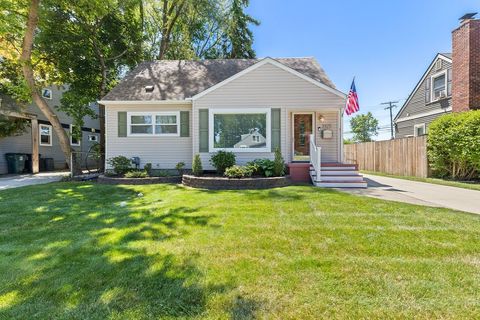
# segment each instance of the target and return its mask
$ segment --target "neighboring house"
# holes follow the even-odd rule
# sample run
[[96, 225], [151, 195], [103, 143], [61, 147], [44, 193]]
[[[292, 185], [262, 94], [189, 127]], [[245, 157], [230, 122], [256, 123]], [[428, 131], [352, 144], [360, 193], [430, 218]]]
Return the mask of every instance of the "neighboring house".
[[461, 18], [460, 26], [452, 31], [452, 53], [438, 53], [394, 119], [396, 127], [396, 138], [422, 135], [427, 133], [429, 124], [438, 117], [448, 112], [461, 112], [480, 108], [480, 20], [474, 18], [475, 14], [467, 14]]
[[233, 148], [258, 148], [265, 147], [266, 145], [266, 139], [260, 132], [258, 128], [254, 128], [249, 130], [250, 132], [247, 134], [241, 134], [240, 138], [240, 142], [236, 143]]
[[[238, 165], [259, 158], [274, 158], [274, 149], [279, 147], [287, 163], [301, 162], [308, 177], [309, 167], [309, 140], [312, 133], [316, 145], [321, 147], [321, 162], [342, 163], [342, 116], [345, 103], [345, 94], [337, 90], [324, 71], [314, 58], [287, 58], [277, 59], [267, 58], [262, 59], [242, 59], [190, 61], [166, 60], [141, 63], [100, 101], [106, 107], [106, 159], [121, 155], [128, 157], [140, 157], [141, 167], [150, 162], [154, 168], [165, 169], [174, 168], [179, 161], [185, 162], [187, 167], [191, 168], [193, 155], [200, 154], [204, 169], [213, 169], [209, 161], [212, 155], [219, 150], [234, 151]], [[258, 143], [241, 143], [246, 139], [255, 139], [259, 138]], [[323, 136], [323, 130], [330, 133]], [[256, 134], [257, 129], [263, 136]]]
[[[42, 94], [46, 102], [55, 112], [64, 128], [70, 136], [70, 143], [74, 150], [82, 152], [83, 158], [94, 143], [98, 142], [100, 137], [99, 120], [85, 117], [82, 129], [82, 135], [81, 139], [75, 139], [71, 134], [73, 120], [67, 115], [55, 108], [60, 105], [61, 94], [66, 90], [61, 86], [52, 86], [43, 89]], [[39, 146], [38, 151], [42, 158], [52, 158], [55, 169], [63, 169], [67, 168], [67, 164], [59, 142], [58, 138], [49, 122], [43, 114], [33, 102], [18, 114], [27, 116], [31, 119], [37, 119], [39, 132], [38, 139]], [[30, 125], [22, 135], [0, 138], [0, 174], [7, 174], [7, 166], [5, 156], [6, 153], [19, 153], [32, 154], [32, 141], [33, 137]], [[2, 110], [18, 110], [13, 100], [7, 96], [1, 96]], [[92, 106], [97, 114], [98, 107]]]
[[418, 83], [398, 113], [394, 120], [396, 125], [396, 137], [400, 138], [412, 136], [420, 136], [426, 134], [429, 123], [441, 115], [452, 111], [452, 61], [451, 54], [447, 53], [438, 53]]

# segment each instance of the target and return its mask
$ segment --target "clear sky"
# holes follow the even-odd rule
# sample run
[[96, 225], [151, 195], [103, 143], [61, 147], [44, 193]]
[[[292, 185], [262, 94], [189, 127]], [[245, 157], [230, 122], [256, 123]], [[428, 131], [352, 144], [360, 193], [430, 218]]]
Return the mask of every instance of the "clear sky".
[[[468, 12], [480, 12], [480, 1], [476, 0], [376, 0], [338, 0], [334, 1], [318, 0], [250, 0], [249, 13], [261, 21], [261, 25], [254, 28], [255, 43], [254, 47], [259, 57], [289, 57], [314, 56], [319, 62], [339, 89], [348, 92], [353, 76], [356, 76], [356, 84], [360, 102], [360, 112], [372, 112], [379, 121], [382, 128], [389, 127], [389, 114], [380, 103], [391, 100], [398, 100], [400, 107], [416, 84], [437, 52], [451, 52], [451, 32], [459, 23], [458, 18]], [[390, 139], [390, 128], [381, 130], [378, 140]], [[345, 115], [346, 120], [345, 131], [349, 132], [348, 119]]]

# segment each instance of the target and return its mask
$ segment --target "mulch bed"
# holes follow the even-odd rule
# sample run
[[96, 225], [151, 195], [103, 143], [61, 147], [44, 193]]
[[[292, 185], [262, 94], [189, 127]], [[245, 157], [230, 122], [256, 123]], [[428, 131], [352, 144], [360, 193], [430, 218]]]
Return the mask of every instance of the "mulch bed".
[[116, 185], [114, 184], [137, 185], [153, 184], [168, 183], [181, 183], [183, 177], [179, 176], [153, 177], [139, 178], [130, 178], [110, 176], [100, 175], [97, 180], [98, 183]]

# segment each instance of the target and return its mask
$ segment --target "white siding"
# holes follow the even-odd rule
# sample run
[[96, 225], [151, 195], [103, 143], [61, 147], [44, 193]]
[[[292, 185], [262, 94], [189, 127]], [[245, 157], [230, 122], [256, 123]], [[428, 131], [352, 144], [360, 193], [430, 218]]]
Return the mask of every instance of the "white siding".
[[[154, 169], [173, 169], [177, 163], [181, 161], [185, 162], [187, 168], [191, 168], [192, 156], [192, 130], [190, 130], [190, 137], [163, 137], [159, 136], [145, 137], [118, 137], [118, 112], [141, 112], [174, 111], [191, 111], [191, 104], [180, 105], [176, 104], [172, 105], [163, 105], [133, 105], [129, 106], [121, 105], [110, 105], [106, 107], [106, 159], [121, 155], [128, 157], [139, 156], [142, 168], [145, 163], [152, 163]], [[190, 127], [191, 129], [192, 115], [190, 112]]]
[[[198, 129], [198, 109], [207, 108], [281, 108], [281, 149], [286, 161], [291, 162], [292, 141], [290, 131], [292, 112], [315, 112], [324, 116], [326, 123], [331, 123], [334, 131], [334, 139], [328, 140], [323, 140], [316, 138], [323, 151], [322, 161], [340, 161], [339, 154], [341, 139], [339, 129], [338, 111], [344, 104], [344, 99], [288, 72], [271, 64], [266, 64], [197, 99], [193, 105], [193, 153], [199, 153]], [[273, 158], [273, 153], [237, 153], [237, 162], [241, 164], [256, 158]], [[212, 169], [209, 163], [211, 154], [202, 152], [201, 156], [204, 169]]]

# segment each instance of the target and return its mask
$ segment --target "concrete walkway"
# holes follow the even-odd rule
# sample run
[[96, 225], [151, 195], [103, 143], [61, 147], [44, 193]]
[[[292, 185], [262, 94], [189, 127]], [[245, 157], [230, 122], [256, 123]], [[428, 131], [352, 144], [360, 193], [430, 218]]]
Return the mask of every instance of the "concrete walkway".
[[421, 182], [364, 174], [365, 179], [368, 183], [368, 189], [341, 189], [342, 191], [381, 199], [435, 207], [443, 207], [463, 211], [480, 214], [480, 191], [466, 189]]
[[33, 175], [34, 174], [10, 175], [0, 176], [0, 191], [2, 190], [19, 187], [31, 185], [44, 184], [46, 183], [60, 181], [64, 176], [68, 176], [70, 172], [61, 171], [63, 172], [44, 172]]

